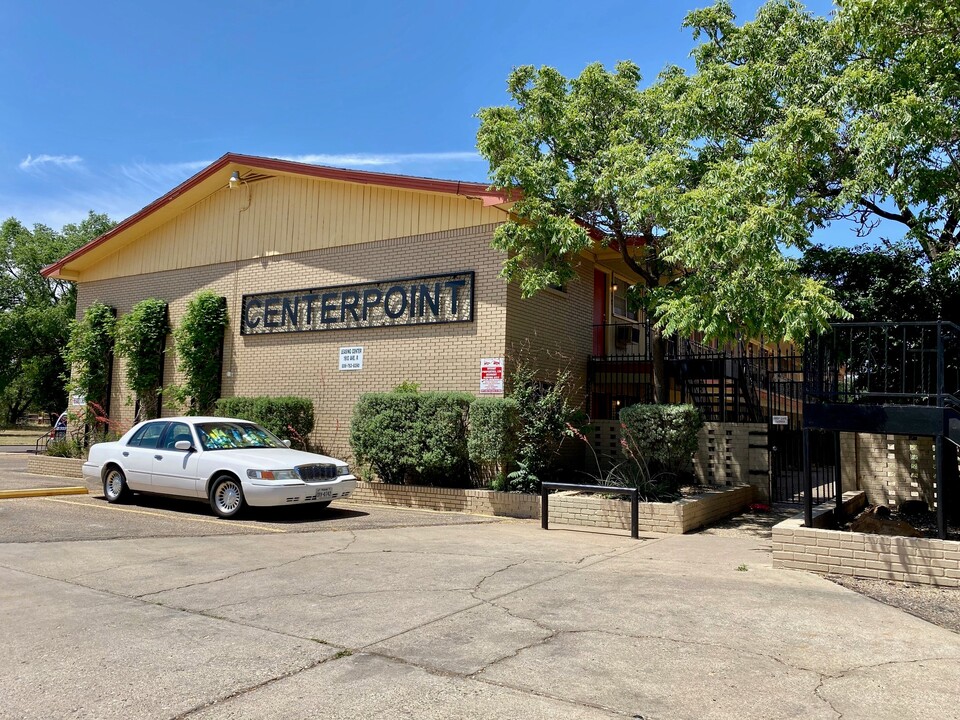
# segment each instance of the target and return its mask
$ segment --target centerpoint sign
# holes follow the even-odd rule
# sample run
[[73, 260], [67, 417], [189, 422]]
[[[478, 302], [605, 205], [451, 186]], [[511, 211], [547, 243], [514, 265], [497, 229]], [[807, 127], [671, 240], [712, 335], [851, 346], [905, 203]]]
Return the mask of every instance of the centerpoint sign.
[[473, 321], [474, 272], [467, 272], [379, 281], [369, 283], [247, 295], [243, 296], [241, 331], [244, 335], [333, 330]]

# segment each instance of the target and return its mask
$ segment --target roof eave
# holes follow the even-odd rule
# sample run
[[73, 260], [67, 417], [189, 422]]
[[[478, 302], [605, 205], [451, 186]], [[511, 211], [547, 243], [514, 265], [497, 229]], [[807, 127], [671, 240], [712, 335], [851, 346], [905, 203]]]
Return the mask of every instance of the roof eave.
[[511, 193], [492, 189], [481, 183], [433, 179], [305, 164], [291, 161], [232, 153], [227, 153], [220, 158], [150, 204], [121, 222], [117, 226], [40, 271], [44, 278], [76, 279], [63, 270], [67, 265], [134, 226], [212, 176], [231, 165], [353, 183], [381, 185], [416, 191], [454, 194], [481, 201], [485, 207], [503, 205], [515, 199]]

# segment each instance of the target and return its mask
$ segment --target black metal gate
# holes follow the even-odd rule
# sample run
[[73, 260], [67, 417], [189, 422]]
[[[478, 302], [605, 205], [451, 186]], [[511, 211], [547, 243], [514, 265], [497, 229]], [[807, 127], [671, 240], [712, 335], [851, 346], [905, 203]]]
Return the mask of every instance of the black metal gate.
[[[801, 429], [778, 425], [769, 425], [768, 438], [770, 452], [771, 500], [778, 503], [802, 504], [805, 486], [803, 467], [803, 433]], [[838, 457], [835, 435], [830, 432], [810, 430], [810, 455], [814, 505], [836, 497], [836, 489]]]

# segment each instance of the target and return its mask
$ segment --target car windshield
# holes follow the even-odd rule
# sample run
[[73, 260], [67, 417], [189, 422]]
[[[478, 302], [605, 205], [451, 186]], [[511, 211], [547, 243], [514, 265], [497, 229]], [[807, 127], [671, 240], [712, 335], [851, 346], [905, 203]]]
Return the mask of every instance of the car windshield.
[[197, 423], [196, 428], [203, 450], [251, 449], [256, 448], [286, 448], [283, 442], [262, 427], [251, 423], [222, 422]]

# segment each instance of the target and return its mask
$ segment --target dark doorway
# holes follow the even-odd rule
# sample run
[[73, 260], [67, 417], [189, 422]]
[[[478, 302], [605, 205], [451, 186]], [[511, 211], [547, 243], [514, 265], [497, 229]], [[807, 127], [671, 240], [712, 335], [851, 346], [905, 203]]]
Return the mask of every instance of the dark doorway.
[[[780, 503], [802, 504], [804, 499], [803, 448], [803, 433], [802, 429], [770, 424], [768, 431], [768, 441], [770, 450], [771, 498], [773, 502]], [[812, 496], [814, 504], [836, 498], [838, 457], [835, 436], [832, 432], [812, 430], [810, 440], [812, 485], [813, 489]]]

